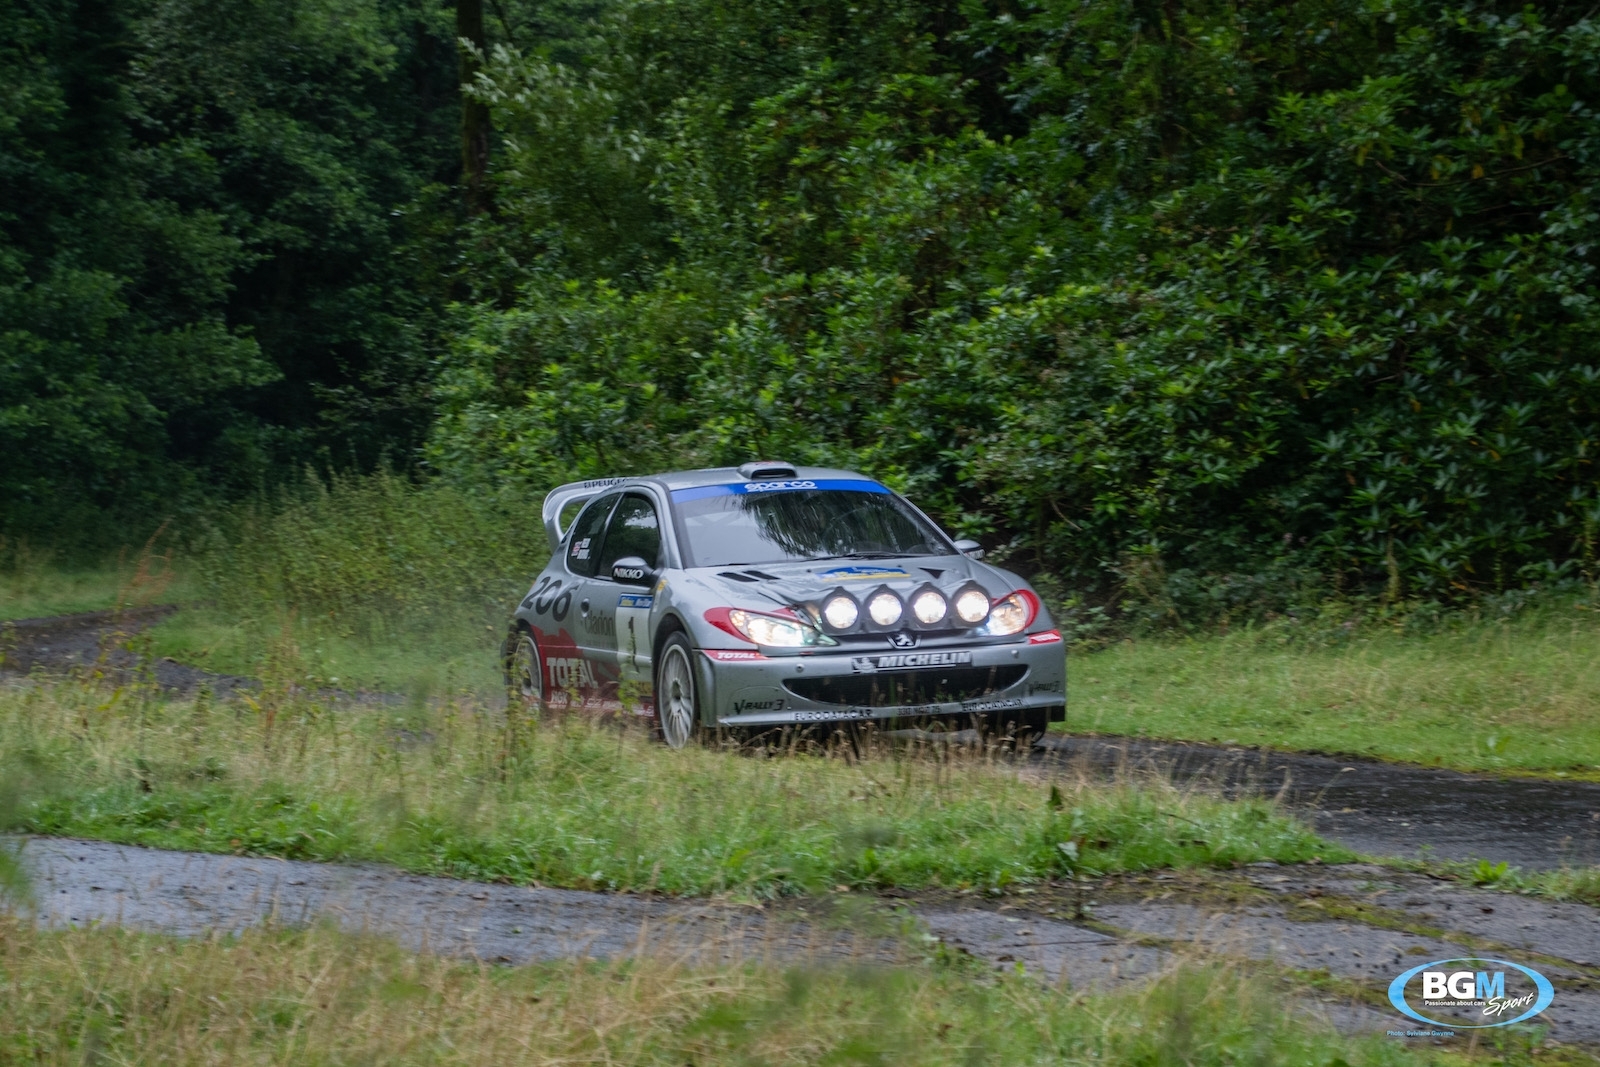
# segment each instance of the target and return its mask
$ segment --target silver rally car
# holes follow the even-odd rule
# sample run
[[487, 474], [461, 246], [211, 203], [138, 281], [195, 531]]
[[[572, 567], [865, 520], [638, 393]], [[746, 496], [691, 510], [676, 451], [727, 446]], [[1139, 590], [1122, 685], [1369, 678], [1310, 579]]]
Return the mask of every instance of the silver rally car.
[[[1065, 715], [1065, 644], [1040, 599], [1019, 576], [982, 562], [976, 542], [953, 541], [909, 501], [859, 473], [765, 462], [745, 466], [573, 483], [549, 492], [542, 510], [553, 557], [517, 609], [504, 652], [512, 696], [535, 706], [578, 706], [652, 716], [662, 740], [676, 748], [717, 727], [757, 730], [847, 722], [932, 721], [1035, 734]], [[565, 530], [560, 519], [576, 505], [582, 507]]]

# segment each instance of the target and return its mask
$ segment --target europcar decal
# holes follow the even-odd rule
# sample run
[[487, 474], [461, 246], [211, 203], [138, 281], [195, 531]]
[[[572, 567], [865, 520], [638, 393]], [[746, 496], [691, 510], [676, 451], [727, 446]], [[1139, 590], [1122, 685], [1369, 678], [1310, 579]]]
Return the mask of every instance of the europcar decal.
[[973, 654], [969, 651], [936, 651], [915, 653], [900, 653], [852, 657], [852, 671], [858, 673], [892, 670], [909, 670], [933, 667], [955, 666], [973, 663]]
[[981, 713], [1018, 708], [1022, 707], [1023, 701], [1018, 698], [1006, 698], [1002, 699], [962, 703], [962, 710], [967, 713]]
[[673, 490], [671, 494], [672, 500], [676, 503], [717, 496], [738, 495], [758, 495], [767, 493], [808, 490], [827, 490], [850, 491], [877, 494], [888, 494], [890, 490], [876, 482], [863, 479], [790, 479], [786, 480], [758, 481], [702, 486]]
[[[1401, 1013], [1422, 1023], [1441, 1028], [1472, 1029], [1505, 1026], [1524, 1021], [1546, 1010], [1554, 1000], [1554, 986], [1544, 975], [1524, 965], [1498, 959], [1468, 957], [1436, 961], [1416, 966], [1398, 975], [1391, 983], [1388, 992], [1390, 1003]], [[1410, 1005], [1413, 996], [1425, 1008], [1479, 1008], [1481, 1016], [1493, 1021], [1466, 1023], [1428, 1018]], [[1481, 964], [1511, 969], [1512, 987], [1507, 989], [1507, 970], [1476, 970]], [[1420, 989], [1408, 997], [1407, 986], [1419, 974], [1422, 980]]]
[[824, 581], [843, 582], [906, 579], [910, 577], [909, 573], [902, 568], [886, 566], [862, 566], [858, 565], [834, 568], [817, 574], [817, 579]]

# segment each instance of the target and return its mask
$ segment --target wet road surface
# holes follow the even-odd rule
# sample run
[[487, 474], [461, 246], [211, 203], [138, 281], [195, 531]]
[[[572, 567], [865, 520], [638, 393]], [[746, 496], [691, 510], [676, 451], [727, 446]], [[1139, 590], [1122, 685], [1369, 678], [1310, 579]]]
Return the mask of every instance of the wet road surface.
[[1324, 836], [1367, 855], [1504, 862], [1530, 870], [1600, 864], [1600, 783], [1528, 778], [1505, 778], [1405, 765], [1296, 753], [1274, 752], [1186, 743], [1053, 734], [1041, 745], [1040, 758], [1103, 773], [1144, 770], [1170, 776], [1175, 782], [1213, 785], [1232, 795], [1279, 796]]
[[[325, 919], [350, 930], [392, 936], [411, 949], [506, 963], [573, 957], [612, 958], [654, 953], [701, 964], [753, 959], [777, 962], [912, 962], [932, 942], [1070, 988], [1106, 988], [1143, 979], [1185, 960], [1232, 960], [1329, 975], [1347, 982], [1349, 991], [1302, 1005], [1351, 1032], [1378, 1033], [1411, 1025], [1382, 1004], [1393, 975], [1420, 962], [1486, 955], [1530, 963], [1556, 984], [1556, 1001], [1541, 1019], [1558, 1041], [1600, 1045], [1600, 911], [1477, 889], [1364, 864], [1304, 868], [1263, 864], [1238, 872], [1161, 872], [1096, 883], [1084, 918], [1077, 917], [1075, 889], [1050, 885], [1000, 898], [938, 892], [888, 901], [865, 897], [881, 921], [874, 926], [814, 921], [797, 908], [745, 907], [716, 902], [471, 883], [374, 867], [161, 851], [66, 839], [32, 838], [23, 843], [23, 860], [33, 874], [36, 918], [54, 928], [109, 922], [175, 935], [241, 930], [266, 920], [291, 925]], [[912, 918], [923, 933], [904, 942], [884, 933], [882, 919], [891, 907]], [[821, 915], [830, 904], [807, 901]]]

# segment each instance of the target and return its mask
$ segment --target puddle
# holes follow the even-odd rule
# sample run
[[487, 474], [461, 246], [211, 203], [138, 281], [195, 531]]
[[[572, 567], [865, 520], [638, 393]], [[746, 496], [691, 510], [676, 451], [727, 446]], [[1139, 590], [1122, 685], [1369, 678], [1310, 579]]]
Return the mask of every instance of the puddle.
[[898, 944], [888, 939], [789, 921], [774, 922], [759, 910], [692, 901], [477, 883], [408, 874], [387, 868], [167, 851], [67, 839], [30, 838], [22, 855], [32, 874], [36, 921], [54, 928], [109, 923], [188, 937], [209, 931], [237, 932], [269, 921], [288, 926], [331, 920], [344, 930], [392, 936], [409, 949], [514, 964], [565, 958], [612, 958], [647, 953], [704, 961], [774, 957], [891, 961], [899, 958]]

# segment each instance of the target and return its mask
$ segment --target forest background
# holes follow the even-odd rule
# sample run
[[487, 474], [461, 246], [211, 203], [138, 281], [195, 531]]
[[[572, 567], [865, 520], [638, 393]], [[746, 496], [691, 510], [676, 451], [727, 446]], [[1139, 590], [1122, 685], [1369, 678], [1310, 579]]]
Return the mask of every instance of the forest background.
[[1211, 0], [770, 0], [459, 0], [5, 0], [0, 12], [0, 525], [8, 554], [36, 544], [88, 557], [156, 530], [194, 537], [219, 510], [320, 476], [390, 470], [526, 524], [543, 489], [572, 478], [770, 458], [862, 468], [908, 493], [957, 534], [977, 537], [1055, 596], [1175, 618], [1275, 612], [1330, 595], [1452, 603], [1600, 579], [1600, 319], [1594, 274], [1600, 239], [1600, 27], [1587, 4], [1370, 0], [1228, 3]]

